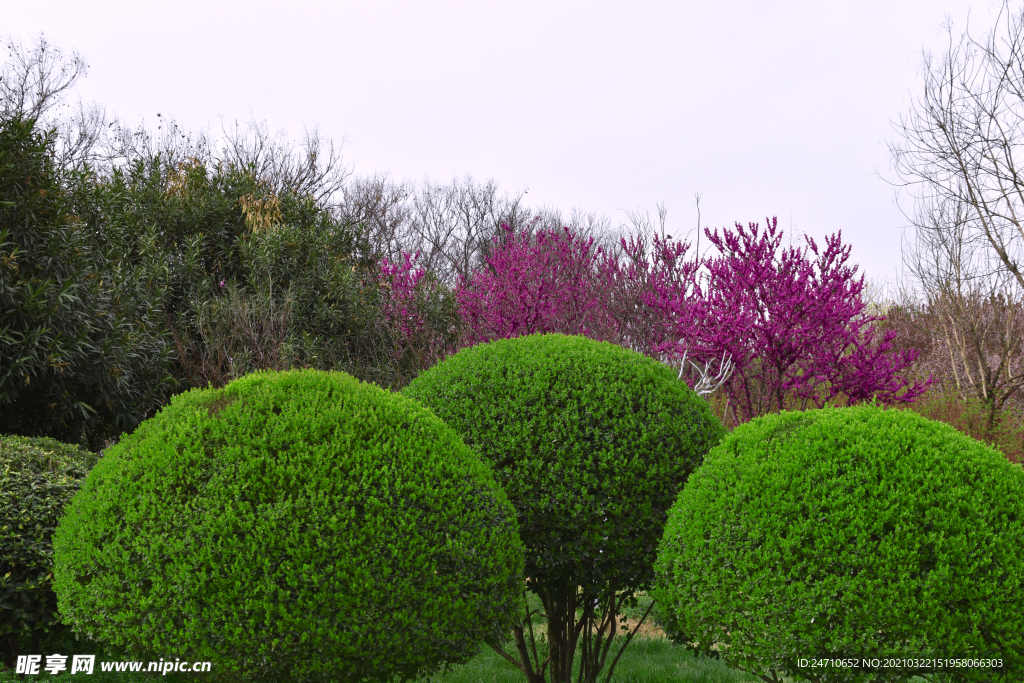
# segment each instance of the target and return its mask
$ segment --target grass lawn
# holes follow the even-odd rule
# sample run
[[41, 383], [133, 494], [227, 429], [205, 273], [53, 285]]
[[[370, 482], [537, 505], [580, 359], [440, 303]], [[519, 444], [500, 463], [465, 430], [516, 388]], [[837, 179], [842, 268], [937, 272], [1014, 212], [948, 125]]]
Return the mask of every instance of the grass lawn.
[[[675, 646], [668, 640], [661, 638], [649, 638], [638, 636], [630, 644], [617, 665], [612, 680], [618, 683], [736, 683], [759, 680], [753, 677], [728, 668], [718, 660], [695, 656], [685, 648]], [[523, 675], [512, 665], [488, 648], [465, 665], [454, 668], [442, 676], [430, 679], [428, 683], [523, 683]], [[619, 646], [616, 642], [609, 657], [609, 662]]]
[[[618, 663], [612, 680], [618, 683], [737, 683], [758, 680], [752, 677], [727, 668], [718, 660], [698, 658], [684, 648], [675, 646], [667, 639], [636, 637]], [[465, 664], [436, 677], [422, 679], [422, 683], [522, 683], [524, 679], [522, 673], [487, 647], [483, 652]], [[153, 673], [120, 673], [96, 671], [88, 680], [98, 683], [138, 683], [157, 680], [172, 682], [200, 681], [205, 678], [204, 674], [177, 675], [171, 674], [164, 676]], [[9, 670], [0, 673], [0, 683], [13, 682], [52, 676], [47, 673], [30, 677], [16, 676]], [[61, 654], [84, 654], [84, 647], [60, 650]], [[78, 674], [73, 677], [64, 672], [59, 677], [81, 678]]]
[[[728, 667], [719, 660], [695, 655], [688, 649], [674, 645], [656, 628], [644, 635], [646, 628], [630, 644], [617, 665], [612, 679], [613, 683], [755, 683], [760, 679]], [[52, 654], [97, 654], [96, 670], [92, 675], [84, 677], [77, 674], [71, 679], [92, 681], [96, 683], [152, 683], [159, 680], [169, 683], [198, 683], [209, 678], [207, 674], [174, 674], [115, 672], [101, 672], [99, 661], [127, 661], [129, 657], [105, 656], [100, 648], [85, 640], [75, 641], [73, 636], [63, 636], [59, 642], [44, 649], [43, 655]], [[524, 677], [517, 669], [487, 646], [480, 653], [464, 665], [456, 666], [438, 676], [420, 678], [416, 683], [523, 683]], [[11, 683], [53, 678], [49, 673], [42, 672], [37, 676], [19, 676], [0, 665], [0, 683]], [[618, 651], [619, 645], [616, 641], [609, 656], [609, 662]], [[514, 647], [511, 642], [506, 645], [506, 652], [514, 652]], [[926, 683], [920, 678], [914, 678], [908, 683]], [[641, 595], [641, 604], [650, 599]], [[57, 676], [71, 677], [66, 671]]]

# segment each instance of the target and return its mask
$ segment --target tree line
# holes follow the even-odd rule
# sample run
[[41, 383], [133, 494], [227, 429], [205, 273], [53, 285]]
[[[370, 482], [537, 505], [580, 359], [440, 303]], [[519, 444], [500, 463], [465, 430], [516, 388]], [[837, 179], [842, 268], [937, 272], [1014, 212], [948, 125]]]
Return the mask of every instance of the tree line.
[[[601, 215], [528, 207], [524, 193], [503, 193], [494, 181], [401, 182], [380, 174], [355, 178], [335, 146], [313, 127], [297, 144], [261, 123], [237, 124], [219, 136], [187, 130], [160, 114], [156, 131], [123, 123], [97, 105], [71, 104], [69, 94], [88, 66], [40, 37], [29, 47], [10, 38], [0, 92], [0, 432], [51, 436], [97, 450], [151, 415], [176, 392], [228, 382], [255, 369], [333, 368], [395, 390], [466, 344], [541, 331], [581, 334], [632, 348], [679, 368], [679, 379], [720, 400], [720, 416], [733, 425], [776, 410], [872, 400], [909, 405], [932, 386], [983, 402], [990, 429], [1024, 383], [1020, 357], [1021, 285], [1013, 274], [1012, 192], [971, 205], [939, 190], [965, 187], [985, 174], [980, 161], [960, 180], [948, 170], [909, 187], [933, 187], [914, 196], [917, 244], [904, 257], [918, 288], [905, 287], [897, 301], [872, 302], [840, 236], [785, 249], [775, 221], [712, 231], [698, 226], [697, 244], [666, 235], [664, 207], [659, 207], [660, 236], [647, 215], [629, 214], [631, 226], [616, 226]], [[902, 181], [923, 177], [939, 163], [926, 155], [941, 143], [926, 136], [942, 101], [932, 90], [969, 85], [942, 76], [962, 60], [982, 60], [995, 75], [998, 51], [993, 37], [986, 52], [965, 37], [938, 66], [926, 61], [926, 96], [901, 122], [902, 141], [891, 146]], [[988, 205], [997, 206], [1004, 231], [985, 238]], [[1022, 22], [1006, 8], [1011, 60]], [[1014, 108], [978, 105], [982, 110], [1009, 117]], [[1008, 158], [999, 168], [1013, 166], [1010, 141], [999, 147]], [[980, 160], [994, 153], [976, 140]], [[995, 196], [994, 183], [972, 196]], [[1003, 186], [1018, 187], [1004, 172]]]

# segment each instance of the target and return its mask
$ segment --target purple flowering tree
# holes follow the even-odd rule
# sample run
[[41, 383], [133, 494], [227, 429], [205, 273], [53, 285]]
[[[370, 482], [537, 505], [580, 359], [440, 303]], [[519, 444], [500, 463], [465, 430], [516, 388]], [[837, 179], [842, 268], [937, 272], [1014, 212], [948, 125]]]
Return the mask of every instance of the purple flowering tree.
[[459, 282], [457, 289], [461, 315], [468, 326], [467, 344], [473, 344], [494, 339], [518, 337], [540, 332], [557, 332], [583, 335], [603, 341], [611, 330], [606, 308], [601, 299], [594, 275], [602, 250], [592, 248], [593, 238], [585, 241], [573, 235], [568, 228], [558, 231], [541, 231], [534, 236], [514, 234], [508, 226], [502, 226], [507, 233], [503, 245], [495, 238], [496, 248], [485, 267]]
[[646, 301], [675, 323], [674, 335], [678, 340], [658, 345], [659, 350], [681, 352], [684, 346], [691, 355], [707, 362], [722, 357], [730, 358], [736, 370], [724, 387], [738, 423], [780, 409], [803, 409], [836, 400], [853, 403], [874, 398], [887, 404], [912, 402], [925, 391], [930, 382], [909, 384], [903, 374], [918, 356], [914, 350], [893, 351], [894, 331], [878, 335], [874, 324], [883, 318], [866, 314], [866, 304], [862, 301], [863, 277], [855, 278], [857, 267], [847, 266], [851, 246], [842, 246], [840, 233], [827, 238], [824, 251], [808, 236], [806, 247], [781, 249], [782, 232], [773, 218], [762, 231], [757, 224], [704, 232], [721, 255], [703, 260], [704, 276], [692, 297], [682, 297], [656, 282]]
[[[648, 245], [643, 235], [631, 235], [620, 240], [624, 252], [619, 260], [605, 253], [593, 278], [615, 333], [608, 335], [610, 341], [669, 363], [678, 360], [678, 349], [665, 343], [680, 336], [689, 337], [696, 332], [686, 328], [694, 319], [690, 308], [695, 301], [697, 261], [686, 258], [690, 245], [682, 241], [662, 240], [656, 233], [650, 246], [653, 257], [647, 258]], [[672, 319], [666, 315], [662, 303], [675, 302]]]
[[382, 258], [378, 275], [378, 283], [382, 292], [380, 321], [390, 332], [391, 346], [384, 355], [389, 356], [383, 364], [397, 369], [398, 376], [391, 378], [392, 385], [402, 387], [420, 371], [426, 369], [461, 347], [462, 326], [457, 312], [457, 300], [423, 268], [415, 265], [420, 253], [412, 255], [402, 252], [401, 261], [394, 263]]
[[[720, 383], [735, 423], [781, 409], [803, 409], [836, 401], [854, 403], [875, 398], [886, 404], [913, 402], [931, 382], [909, 383], [905, 375], [917, 356], [915, 350], [894, 350], [895, 331], [880, 333], [876, 325], [881, 318], [868, 315], [861, 297], [864, 277], [856, 278], [857, 267], [848, 265], [850, 245], [843, 246], [840, 233], [827, 238], [823, 250], [809, 237], [805, 247], [782, 248], [783, 234], [774, 218], [763, 231], [757, 224], [704, 232], [720, 255], [702, 259], [686, 258], [690, 244], [654, 236], [650, 251], [642, 235], [622, 240], [623, 254], [618, 260], [567, 229], [515, 236], [508, 228], [484, 266], [459, 282], [455, 292], [463, 332], [458, 342], [435, 343], [429, 355], [435, 360], [465, 345], [541, 332], [576, 334], [625, 346], [681, 368], [681, 377], [705, 392]], [[385, 317], [397, 325], [408, 348], [427, 343], [417, 295], [423, 275], [406, 255], [404, 264], [385, 264], [382, 270], [391, 292]]]

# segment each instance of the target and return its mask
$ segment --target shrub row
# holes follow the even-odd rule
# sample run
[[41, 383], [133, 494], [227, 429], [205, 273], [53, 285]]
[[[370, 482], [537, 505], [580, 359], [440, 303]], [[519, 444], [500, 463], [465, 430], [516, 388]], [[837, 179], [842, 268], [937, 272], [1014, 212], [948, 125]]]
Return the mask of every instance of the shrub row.
[[[87, 636], [141, 655], [204, 657], [216, 661], [218, 679], [381, 680], [407, 678], [470, 658], [484, 642], [496, 648], [512, 629], [519, 663], [529, 681], [567, 681], [578, 645], [584, 681], [614, 665], [602, 655], [618, 616], [639, 591], [652, 589], [671, 637], [769, 680], [900, 680], [927, 669], [805, 668], [801, 659], [905, 658], [999, 660], [1001, 667], [941, 668], [949, 680], [1010, 681], [1024, 673], [1020, 588], [1024, 573], [1024, 472], [992, 449], [912, 413], [871, 406], [768, 415], [725, 435], [707, 405], [657, 362], [610, 344], [559, 335], [538, 335], [473, 346], [432, 368], [396, 395], [343, 375], [310, 370], [249, 375], [220, 389], [194, 390], [180, 396], [112, 448], [89, 475], [54, 534], [55, 589], [63, 620]], [[550, 639], [528, 644], [522, 580], [543, 606]]]
[[52, 535], [63, 512], [96, 460], [95, 455], [80, 448], [47, 438], [0, 437], [0, 640], [4, 662], [11, 665], [22, 644], [36, 651], [59, 629], [57, 602], [52, 589], [53, 567]]

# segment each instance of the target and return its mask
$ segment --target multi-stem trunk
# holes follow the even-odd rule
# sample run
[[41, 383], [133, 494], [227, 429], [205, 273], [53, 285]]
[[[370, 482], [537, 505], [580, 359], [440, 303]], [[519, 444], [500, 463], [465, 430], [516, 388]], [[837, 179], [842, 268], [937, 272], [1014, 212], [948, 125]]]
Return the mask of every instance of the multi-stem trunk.
[[[551, 663], [551, 683], [569, 683], [572, 678], [573, 661], [583, 621], [577, 622], [576, 613], [580, 606], [577, 586], [567, 587], [546, 587], [541, 594], [547, 616], [549, 648]], [[586, 615], [587, 607], [584, 603], [583, 608]]]
[[626, 631], [624, 639], [609, 664], [608, 657], [618, 630], [619, 615], [626, 600], [632, 597], [632, 591], [619, 593], [610, 585], [602, 594], [586, 593], [576, 586], [568, 587], [538, 586], [538, 593], [544, 606], [547, 623], [547, 655], [542, 661], [537, 654], [536, 635], [530, 625], [532, 614], [528, 613], [525, 626], [521, 625], [514, 628], [514, 637], [518, 659], [496, 646], [491, 646], [503, 657], [522, 671], [528, 683], [572, 683], [577, 649], [581, 649], [575, 683], [598, 683], [600, 675], [604, 673], [604, 683], [608, 682], [620, 657], [639, 628], [645, 621], [653, 604], [649, 607], [635, 627]]
[[600, 598], [590, 601], [591, 609], [585, 611], [581, 620], [583, 624], [582, 649], [578, 677], [579, 683], [598, 683], [599, 677], [603, 674], [604, 683], [608, 683], [621, 656], [639, 629], [643, 625], [653, 606], [653, 601], [648, 607], [635, 627], [627, 629], [615, 655], [609, 663], [608, 658], [617, 634], [621, 611], [627, 600], [634, 595], [632, 591], [620, 593], [610, 586]]

